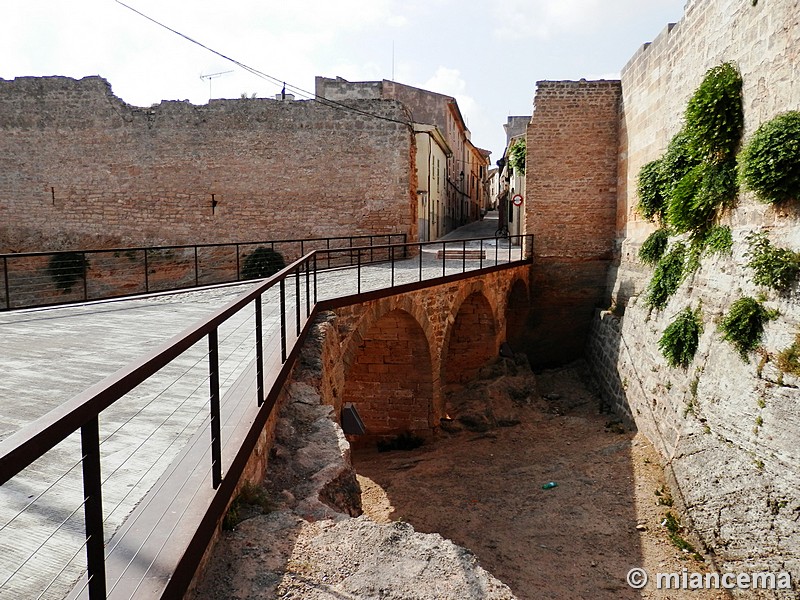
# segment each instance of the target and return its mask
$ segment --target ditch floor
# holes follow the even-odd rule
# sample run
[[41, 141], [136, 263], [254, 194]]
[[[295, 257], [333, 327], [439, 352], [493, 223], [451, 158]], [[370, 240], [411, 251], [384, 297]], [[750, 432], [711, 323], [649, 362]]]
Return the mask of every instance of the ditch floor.
[[[477, 381], [449, 388], [446, 398], [448, 417], [441, 429], [412, 450], [379, 451], [373, 446], [351, 451], [365, 516], [353, 519], [321, 502], [321, 490], [334, 480], [341, 511], [358, 514], [358, 486], [331, 424], [329, 407], [323, 407], [311, 386], [293, 388], [294, 399], [284, 407], [277, 429], [276, 452], [270, 463], [270, 480], [253, 490], [254, 500], [241, 502], [231, 526], [223, 533], [196, 588], [188, 597], [205, 600], [331, 600], [379, 598], [390, 600], [511, 600], [567, 599], [571, 600], [666, 599], [716, 600], [730, 597], [722, 590], [657, 590], [653, 580], [656, 573], [702, 573], [712, 568], [710, 560], [689, 548], [701, 548], [690, 532], [682, 529], [655, 450], [641, 434], [627, 431], [609, 415], [600, 414], [584, 363], [532, 374], [525, 360], [501, 360], [483, 370]], [[626, 577], [631, 568], [645, 568], [652, 581], [639, 591], [627, 586]]]
[[[700, 548], [691, 533], [680, 528], [680, 515], [673, 507], [656, 451], [641, 434], [627, 431], [610, 416], [601, 414], [583, 363], [536, 374], [536, 394], [515, 402], [513, 418], [504, 419], [505, 427], [493, 426], [480, 433], [467, 429], [439, 435], [413, 450], [383, 451], [365, 449], [353, 451], [353, 461], [362, 490], [363, 512], [378, 523], [408, 521], [418, 532], [436, 532], [475, 553], [481, 566], [511, 588], [520, 600], [549, 599], [694, 598], [706, 600], [730, 598], [723, 590], [658, 590], [652, 580], [643, 590], [633, 590], [625, 581], [629, 569], [642, 566], [653, 579], [655, 573], [705, 572], [712, 568], [709, 559], [689, 550], [687, 544]], [[558, 486], [543, 490], [543, 486], [552, 481]], [[451, 390], [451, 400], [463, 390]]]

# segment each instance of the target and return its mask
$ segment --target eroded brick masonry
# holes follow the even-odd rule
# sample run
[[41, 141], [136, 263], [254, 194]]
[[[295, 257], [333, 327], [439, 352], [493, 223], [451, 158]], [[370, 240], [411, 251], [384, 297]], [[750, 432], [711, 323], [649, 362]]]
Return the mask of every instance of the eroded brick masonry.
[[0, 81], [0, 252], [73, 248], [219, 242], [390, 233], [416, 235], [417, 211], [414, 135], [402, 103], [390, 99], [348, 100], [358, 112], [329, 107], [317, 102], [262, 99], [215, 100], [202, 107], [179, 101], [166, 101], [147, 109], [130, 106], [114, 95], [108, 82], [101, 78], [27, 77]]

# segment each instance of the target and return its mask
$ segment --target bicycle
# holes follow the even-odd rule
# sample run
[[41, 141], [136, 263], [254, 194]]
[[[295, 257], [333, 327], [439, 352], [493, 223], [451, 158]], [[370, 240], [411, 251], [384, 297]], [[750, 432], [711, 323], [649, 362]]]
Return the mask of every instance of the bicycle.
[[496, 238], [505, 238], [505, 239], [509, 238], [509, 231], [507, 227], [506, 226], [502, 226], [496, 230], [495, 235]]

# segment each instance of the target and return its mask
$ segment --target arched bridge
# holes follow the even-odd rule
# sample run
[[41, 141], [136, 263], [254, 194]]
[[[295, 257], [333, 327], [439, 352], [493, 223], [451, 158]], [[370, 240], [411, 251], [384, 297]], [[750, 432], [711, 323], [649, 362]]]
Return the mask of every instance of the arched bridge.
[[332, 308], [333, 318], [328, 322], [322, 352], [324, 369], [323, 398], [339, 412], [344, 403], [354, 403], [369, 434], [378, 435], [435, 427], [444, 413], [443, 390], [448, 384], [465, 382], [475, 377], [479, 369], [497, 356], [501, 344], [508, 339], [513, 347], [529, 311], [529, 267], [518, 266], [410, 291], [349, 303], [349, 299], [327, 302], [322, 308]]

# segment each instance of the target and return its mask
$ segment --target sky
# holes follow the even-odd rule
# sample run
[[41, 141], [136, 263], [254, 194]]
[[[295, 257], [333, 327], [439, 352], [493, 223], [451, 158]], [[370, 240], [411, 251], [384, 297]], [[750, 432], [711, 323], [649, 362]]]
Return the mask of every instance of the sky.
[[492, 163], [502, 156], [506, 141], [503, 125], [509, 115], [531, 115], [536, 80], [614, 79], [636, 50], [682, 17], [685, 0], [139, 0], [124, 0], [125, 4], [216, 51], [274, 78], [265, 80], [159, 26], [113, 0], [1, 0], [0, 17], [5, 29], [0, 39], [0, 78], [59, 75], [77, 78], [98, 74], [109, 81], [115, 94], [130, 105], [146, 107], [164, 100], [188, 100], [194, 104], [206, 104], [209, 98], [272, 97], [281, 91], [282, 82], [313, 94], [315, 76], [340, 77], [353, 81], [392, 80], [455, 97], [476, 145], [492, 151]]

